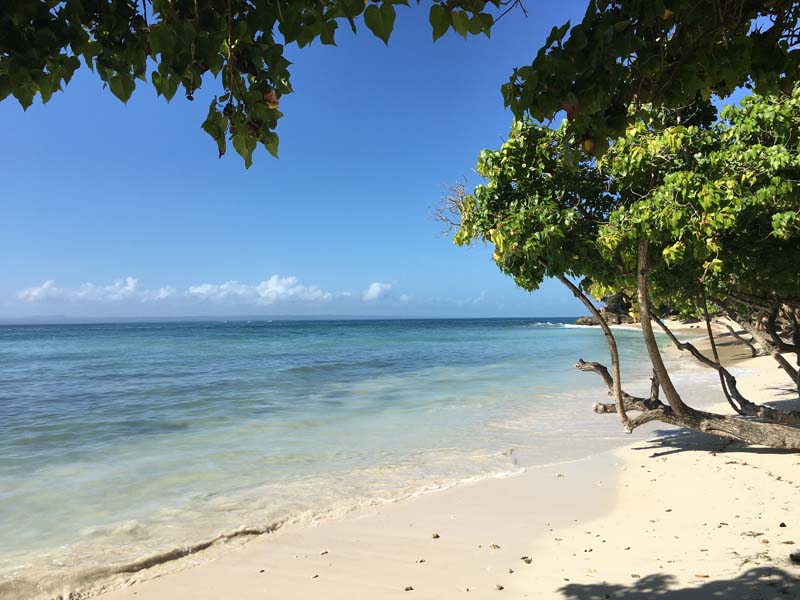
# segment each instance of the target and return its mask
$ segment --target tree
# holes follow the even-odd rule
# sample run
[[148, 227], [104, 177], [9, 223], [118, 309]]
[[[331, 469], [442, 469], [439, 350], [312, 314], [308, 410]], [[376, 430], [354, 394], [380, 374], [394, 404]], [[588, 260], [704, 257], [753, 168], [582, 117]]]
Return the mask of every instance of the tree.
[[791, 91], [798, 80], [800, 29], [800, 4], [789, 0], [590, 0], [583, 21], [572, 28], [570, 22], [554, 29], [530, 65], [516, 69], [502, 91], [506, 105], [510, 106], [517, 119], [525, 117], [545, 123], [562, 110], [566, 112], [571, 133], [577, 142], [588, 141], [594, 154], [602, 154], [608, 140], [624, 134], [625, 128], [640, 117], [637, 109], [655, 105], [676, 109], [707, 101], [713, 94], [724, 99], [740, 86], [754, 90], [762, 95]]
[[[359, 19], [386, 44], [394, 27], [396, 6], [408, 0], [252, 0], [5, 0], [0, 9], [0, 100], [13, 95], [26, 109], [38, 94], [44, 103], [64, 87], [82, 65], [96, 72], [113, 94], [125, 103], [140, 83], [149, 83], [169, 102], [181, 87], [189, 101], [201, 86], [216, 85], [218, 90], [202, 128], [215, 139], [221, 156], [230, 141], [249, 167], [257, 144], [277, 156], [280, 97], [292, 92], [285, 45], [333, 44], [341, 24], [355, 31]], [[716, 95], [726, 97], [738, 86], [750, 87], [763, 94], [791, 90], [798, 79], [800, 6], [789, 0], [590, 0], [583, 21], [570, 29], [570, 22], [554, 29], [530, 65], [515, 69], [501, 93], [516, 117], [547, 122], [563, 109], [569, 118], [572, 137], [598, 156], [605, 150], [606, 140], [620, 135], [637, 116], [630, 106], [661, 105], [676, 109]], [[490, 33], [495, 21], [515, 8], [526, 14], [522, 0], [430, 0], [429, 15], [434, 41], [451, 29], [462, 36]]]
[[[371, 3], [360, 0], [277, 0], [271, 1], [221, 0], [6, 0], [0, 9], [0, 100], [12, 95], [26, 109], [38, 94], [44, 103], [65, 86], [82, 64], [96, 73], [114, 95], [126, 103], [139, 83], [150, 84], [169, 102], [181, 86], [188, 101], [204, 85], [219, 85], [202, 128], [215, 139], [221, 157], [226, 151], [228, 139], [250, 167], [254, 148], [260, 144], [276, 157], [278, 152], [277, 124], [282, 115], [279, 110], [280, 97], [292, 92], [288, 61], [283, 54], [287, 43], [303, 47], [317, 40], [324, 44], [335, 44], [335, 35], [342, 22], [356, 32], [356, 20], [362, 18], [367, 27], [387, 44], [395, 19], [395, 6], [408, 0], [383, 0]], [[451, 28], [460, 35], [489, 33], [495, 17], [485, 10], [512, 8], [518, 1], [490, 0], [432, 1], [429, 14], [435, 40]]]
[[[493, 245], [496, 265], [526, 290], [535, 290], [546, 276], [560, 279], [587, 307], [604, 329], [612, 359], [612, 374], [602, 364], [581, 362], [576, 367], [601, 374], [615, 400], [614, 405], [597, 405], [597, 412], [616, 411], [626, 431], [655, 420], [764, 445], [800, 449], [800, 415], [754, 404], [737, 391], [735, 378], [721, 365], [715, 349], [713, 361], [689, 344], [680, 343], [653, 312], [653, 304], [662, 303], [704, 316], [709, 322], [709, 304], [740, 295], [761, 299], [770, 306], [797, 306], [800, 295], [800, 160], [797, 149], [800, 138], [800, 91], [788, 95], [747, 98], [741, 108], [725, 108], [721, 120], [713, 121], [703, 109], [697, 122], [683, 121], [686, 111], [650, 110], [646, 119], [637, 120], [598, 160], [576, 141], [568, 121], [555, 130], [527, 120], [515, 122], [508, 140], [499, 150], [484, 150], [479, 157], [478, 172], [487, 180], [470, 195], [460, 194], [449, 200], [458, 229], [453, 240], [460, 245], [482, 240]], [[622, 390], [615, 336], [590, 298], [618, 292], [634, 300], [642, 319], [642, 330], [654, 374], [650, 398], [634, 398]], [[663, 362], [649, 315], [654, 317], [679, 347], [718, 371], [721, 385], [738, 416], [732, 417], [695, 410], [684, 401]], [[632, 419], [628, 411], [642, 412]]]

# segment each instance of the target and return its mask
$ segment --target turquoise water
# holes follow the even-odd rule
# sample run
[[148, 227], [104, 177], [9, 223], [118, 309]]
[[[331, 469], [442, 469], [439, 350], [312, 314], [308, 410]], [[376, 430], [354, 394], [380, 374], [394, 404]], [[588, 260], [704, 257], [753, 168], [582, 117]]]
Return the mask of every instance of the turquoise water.
[[[571, 368], [578, 358], [606, 360], [605, 341], [599, 329], [568, 327], [575, 319], [501, 319], [495, 320], [279, 321], [0, 326], [0, 598], [46, 597], [55, 590], [79, 589], [131, 564], [245, 529], [256, 532], [332, 517], [362, 505], [390, 500], [475, 478], [514, 473], [528, 466], [573, 459], [619, 444], [623, 437], [613, 416], [594, 416], [590, 405], [607, 397], [594, 376]], [[647, 388], [639, 333], [621, 330], [619, 336], [626, 379]]]

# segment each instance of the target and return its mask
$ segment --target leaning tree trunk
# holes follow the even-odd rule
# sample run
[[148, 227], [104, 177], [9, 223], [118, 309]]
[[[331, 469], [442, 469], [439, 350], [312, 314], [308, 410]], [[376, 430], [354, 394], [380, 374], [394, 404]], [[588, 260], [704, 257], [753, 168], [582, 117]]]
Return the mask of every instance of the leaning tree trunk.
[[794, 383], [798, 378], [798, 372], [781, 353], [779, 348], [773, 343], [760, 331], [756, 327], [744, 320], [738, 322], [745, 329], [764, 350], [774, 358], [779, 365], [787, 374]]
[[623, 397], [621, 387], [620, 363], [617, 345], [612, 332], [605, 319], [586, 295], [562, 273], [556, 276], [573, 294], [577, 298], [586, 306], [598, 322], [603, 331], [607, 341], [612, 362], [612, 368], [614, 372], [612, 389], [617, 414], [626, 432], [632, 432], [629, 420], [624, 407]]
[[728, 323], [723, 322], [719, 320], [715, 320], [715, 322], [722, 326], [726, 328], [731, 335], [738, 341], [742, 344], [749, 348], [751, 352], [751, 357], [755, 357], [758, 356], [759, 352], [755, 345], [749, 340], [745, 338], [733, 327]]
[[[615, 397], [615, 405], [595, 404], [595, 411], [602, 413], [615, 412], [627, 415], [627, 411], [640, 411], [640, 415], [627, 421], [626, 432], [630, 431], [648, 422], [657, 421], [688, 429], [743, 441], [750, 444], [789, 449], [800, 450], [800, 428], [781, 423], [767, 422], [743, 416], [729, 416], [711, 413], [694, 409], [684, 403], [674, 386], [659, 351], [650, 320], [651, 311], [647, 283], [649, 266], [647, 241], [639, 244], [637, 264], [637, 286], [644, 338], [654, 371], [654, 378], [650, 398], [636, 398], [622, 391], [619, 379], [611, 376], [606, 368], [598, 363], [579, 362], [576, 366], [579, 370], [596, 372], [603, 378], [609, 390]], [[659, 387], [664, 390], [669, 406], [662, 403], [658, 398]], [[594, 308], [593, 312], [601, 324], [605, 322]], [[607, 336], [613, 339], [606, 323], [604, 330], [608, 330]], [[615, 367], [615, 373], [620, 372], [618, 363]]]
[[639, 243], [637, 263], [637, 291], [642, 319], [641, 326], [646, 347], [655, 373], [666, 398], [674, 413], [679, 415], [684, 413], [686, 407], [674, 386], [662, 359], [653, 331], [650, 316], [652, 311], [650, 304], [647, 286], [647, 273], [649, 269], [648, 242], [643, 240]]
[[[657, 421], [687, 429], [742, 441], [751, 444], [784, 449], [800, 450], [800, 428], [776, 423], [768, 423], [745, 417], [721, 415], [697, 410], [685, 405], [685, 413], [677, 416], [670, 407], [660, 402], [651, 391], [650, 398], [634, 397], [622, 391], [626, 411], [641, 411], [640, 415], [630, 420], [631, 426], [634, 428], [650, 422]], [[595, 372], [600, 375], [609, 387], [610, 392], [613, 381], [606, 368], [600, 364], [581, 361], [575, 365], [579, 370]], [[594, 404], [594, 411], [602, 414], [616, 411], [614, 404]]]
[[[767, 318], [766, 329], [770, 335], [773, 343], [779, 352], [789, 352], [794, 353], [796, 357], [796, 361], [800, 361], [800, 346], [794, 344], [790, 344], [784, 341], [777, 329], [776, 324], [778, 309], [774, 308], [769, 313]], [[787, 369], [787, 371], [792, 377], [796, 387], [800, 393], [800, 369], [794, 369], [793, 373]]]
[[722, 386], [729, 403], [738, 414], [754, 417], [785, 424], [800, 425], [800, 411], [783, 411], [764, 405], [757, 404], [751, 401], [740, 392], [735, 376], [717, 361], [712, 361], [703, 354], [691, 342], [681, 342], [661, 319], [654, 315], [654, 320], [666, 334], [677, 349], [681, 351], [688, 351], [697, 361], [706, 366], [717, 370], [723, 379]]

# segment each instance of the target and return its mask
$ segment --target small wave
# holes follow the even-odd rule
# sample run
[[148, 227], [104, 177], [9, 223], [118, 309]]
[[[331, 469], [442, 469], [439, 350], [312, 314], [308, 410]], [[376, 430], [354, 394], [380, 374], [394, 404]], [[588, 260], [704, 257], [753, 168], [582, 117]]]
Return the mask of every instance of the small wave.
[[371, 360], [353, 361], [320, 362], [311, 364], [297, 366], [286, 368], [284, 372], [294, 375], [298, 375], [310, 373], [329, 372], [350, 369], [373, 368], [385, 368], [391, 366], [390, 362], [384, 360], [372, 359]]
[[126, 563], [90, 568], [74, 573], [66, 581], [61, 577], [41, 578], [35, 582], [27, 580], [13, 580], [0, 583], [0, 599], [8, 599], [26, 597], [54, 600], [78, 600], [93, 597], [127, 583], [118, 579], [121, 576], [130, 576], [142, 571], [177, 561], [238, 539], [244, 539], [273, 533], [285, 524], [287, 520], [280, 520], [263, 526], [253, 527], [245, 527], [229, 532], [220, 534], [212, 538], [191, 544], [177, 547]]

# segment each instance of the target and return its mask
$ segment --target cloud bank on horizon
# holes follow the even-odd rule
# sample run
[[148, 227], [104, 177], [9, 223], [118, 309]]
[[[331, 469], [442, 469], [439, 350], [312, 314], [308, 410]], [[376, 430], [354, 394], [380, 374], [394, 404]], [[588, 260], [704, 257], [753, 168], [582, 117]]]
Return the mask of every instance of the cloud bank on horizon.
[[[383, 282], [372, 282], [364, 291], [356, 293], [348, 291], [335, 292], [324, 290], [316, 285], [304, 285], [297, 277], [273, 275], [256, 284], [248, 284], [233, 280], [219, 284], [205, 283], [190, 286], [181, 290], [168, 286], [150, 289], [142, 287], [137, 279], [130, 276], [118, 279], [107, 285], [86, 282], [77, 287], [59, 287], [54, 280], [46, 280], [42, 284], [20, 290], [16, 295], [16, 299], [28, 304], [109, 304], [125, 302], [144, 303], [156, 303], [170, 300], [177, 301], [181, 300], [219, 305], [232, 305], [262, 307], [285, 303], [301, 304], [325, 303], [339, 299], [360, 299], [365, 303], [392, 298], [394, 285]], [[406, 301], [410, 296], [403, 294], [399, 300]]]

